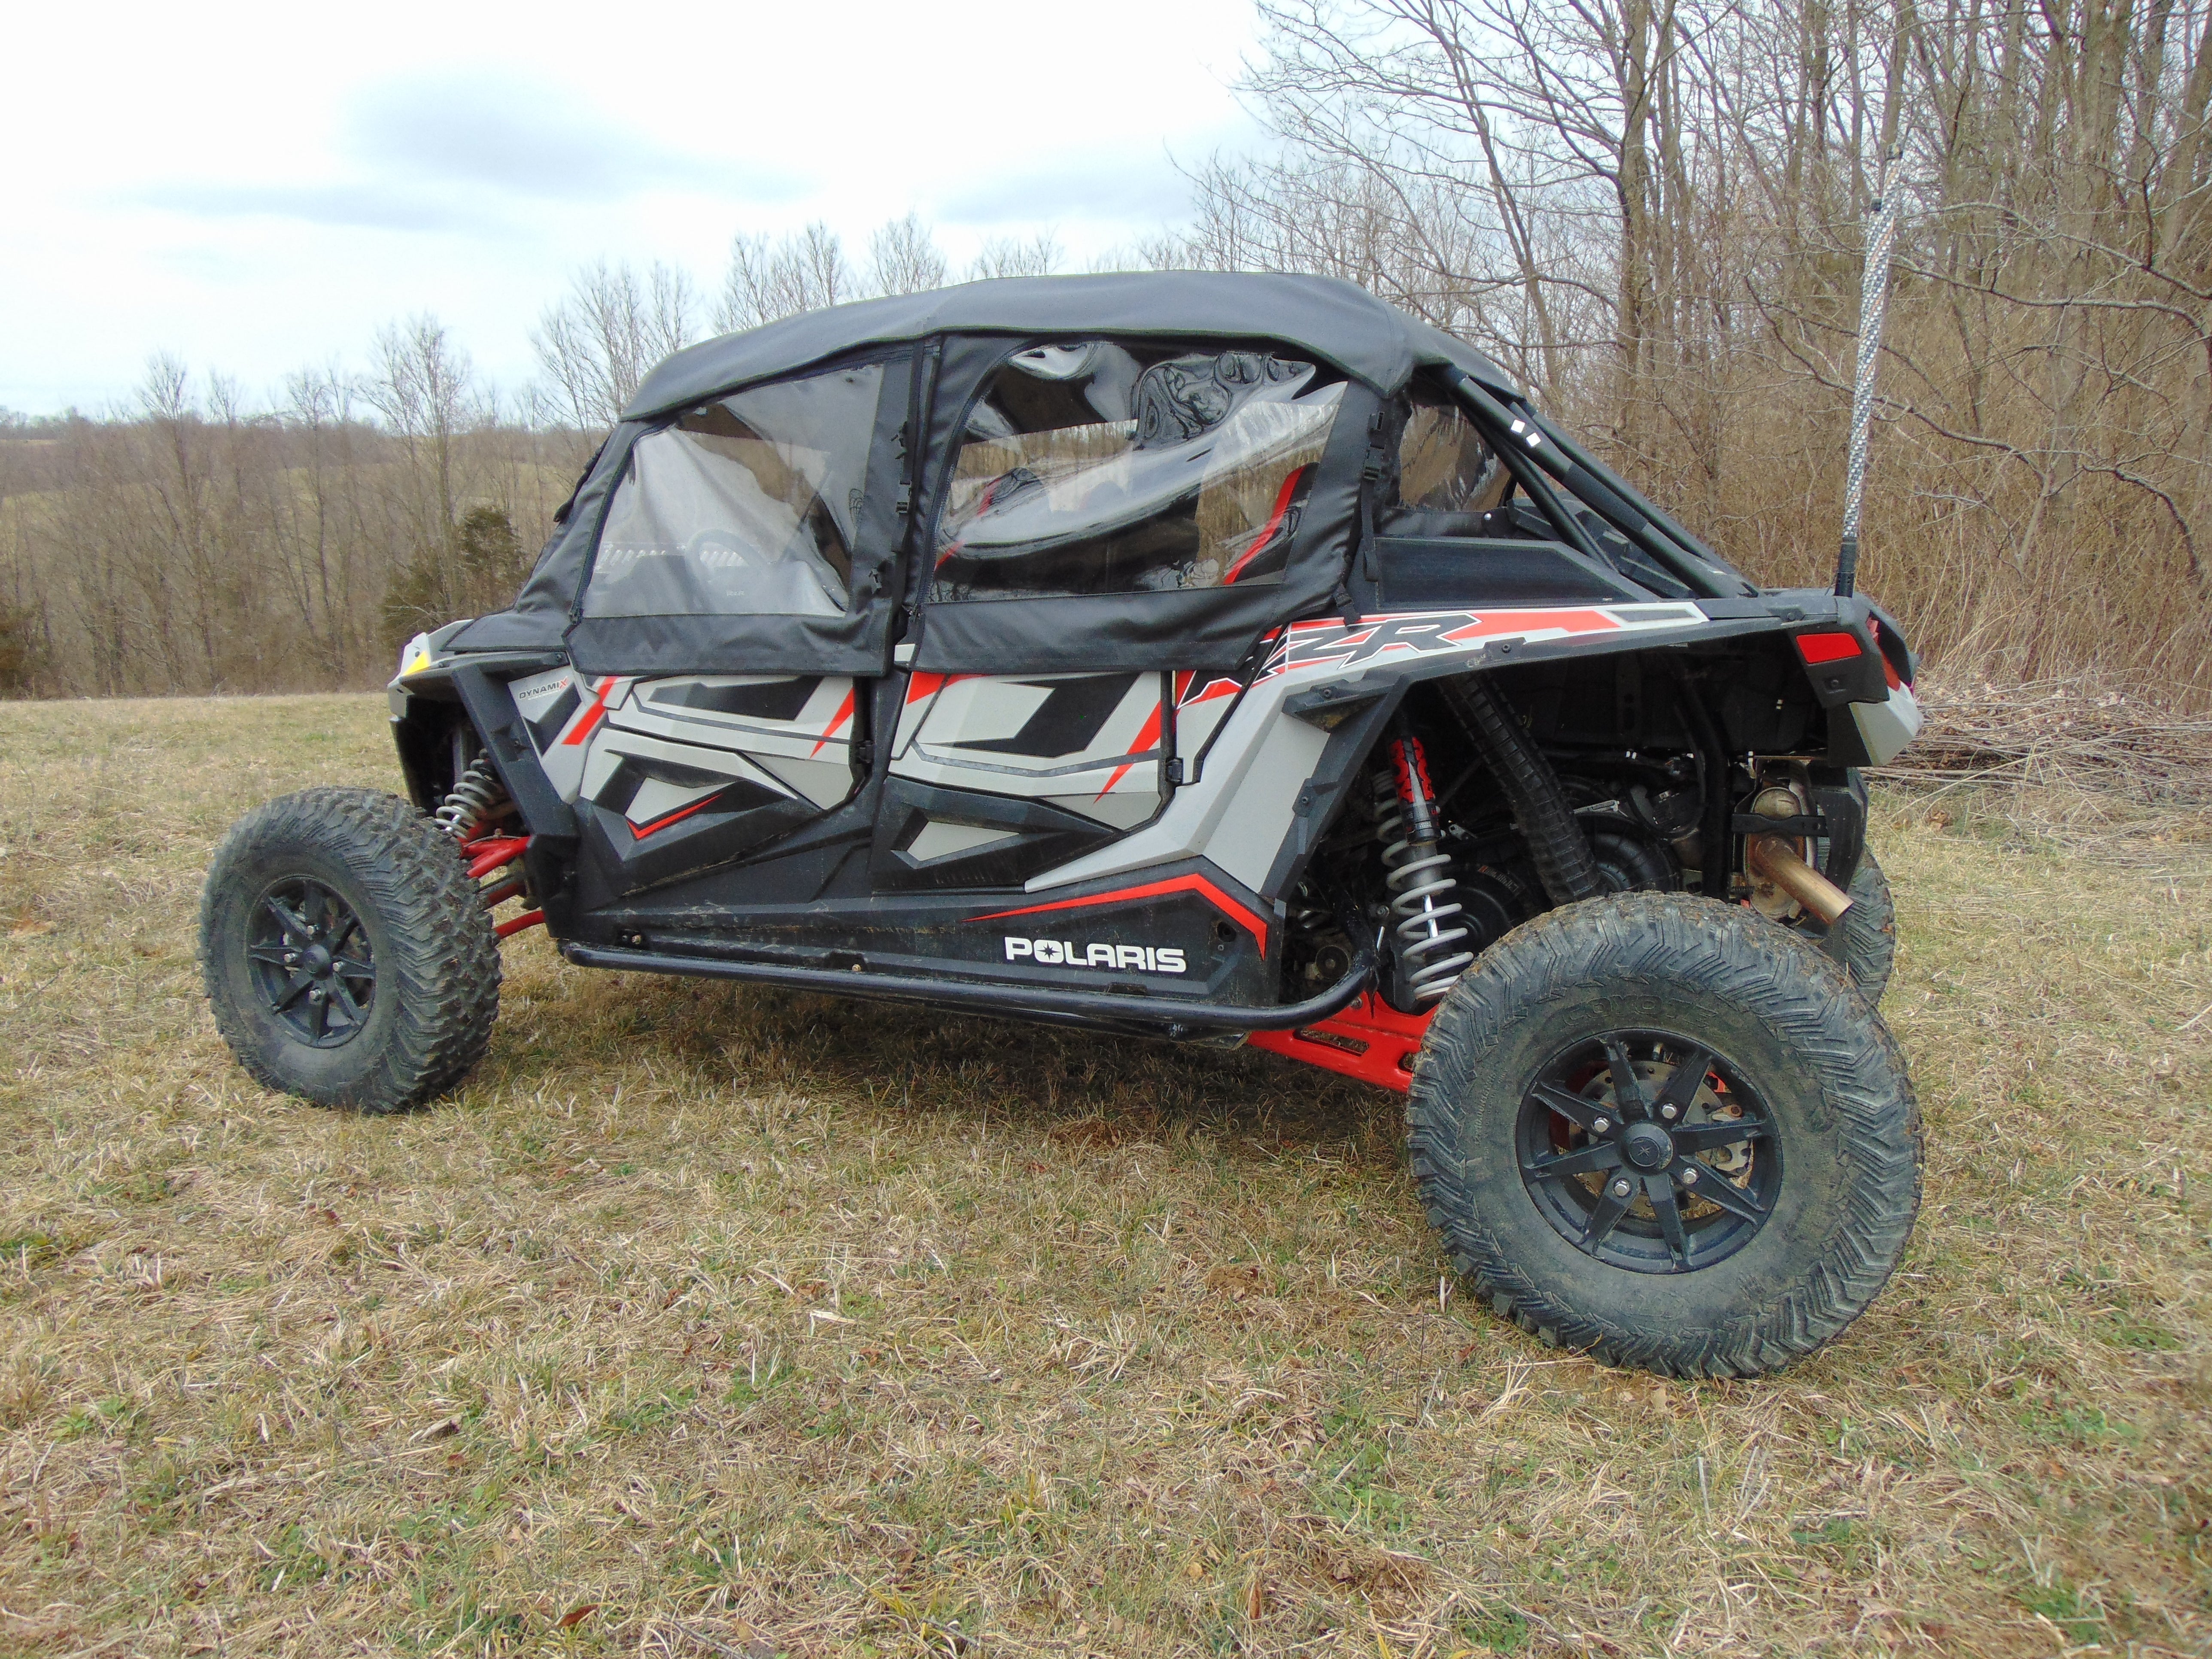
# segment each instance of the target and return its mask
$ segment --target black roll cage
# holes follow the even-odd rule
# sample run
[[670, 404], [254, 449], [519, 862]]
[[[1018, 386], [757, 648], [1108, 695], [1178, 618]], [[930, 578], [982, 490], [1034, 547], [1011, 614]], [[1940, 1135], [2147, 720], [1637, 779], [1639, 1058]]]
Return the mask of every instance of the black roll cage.
[[1463, 370], [1443, 365], [1436, 373], [1471, 415], [1520, 485], [1554, 523], [1566, 544], [1587, 556], [1610, 564], [1574, 515], [1561, 507], [1553, 484], [1554, 481], [1702, 598], [1752, 597], [1757, 588], [1521, 398], [1502, 402]]

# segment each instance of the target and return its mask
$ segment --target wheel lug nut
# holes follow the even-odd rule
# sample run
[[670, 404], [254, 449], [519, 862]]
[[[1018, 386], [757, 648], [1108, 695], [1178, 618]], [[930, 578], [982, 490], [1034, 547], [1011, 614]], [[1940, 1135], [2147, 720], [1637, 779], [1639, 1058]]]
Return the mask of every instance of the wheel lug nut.
[[1605, 1133], [1610, 1128], [1610, 1121], [1607, 1117], [1601, 1115], [1594, 1119], [1592, 1126], [1594, 1133]]
[[1632, 1190], [1630, 1182], [1626, 1180], [1619, 1180], [1613, 1183], [1612, 1191], [1613, 1197], [1627, 1197]]
[[1697, 1168], [1692, 1167], [1684, 1170], [1681, 1176], [1681, 1181], [1685, 1186], [1693, 1185], [1698, 1178]]

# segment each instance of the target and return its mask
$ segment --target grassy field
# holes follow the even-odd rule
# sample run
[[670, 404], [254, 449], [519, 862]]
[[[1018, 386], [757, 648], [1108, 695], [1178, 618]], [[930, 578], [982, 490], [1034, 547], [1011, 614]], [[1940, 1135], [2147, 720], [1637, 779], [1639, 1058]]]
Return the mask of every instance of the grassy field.
[[220, 830], [250, 803], [316, 781], [397, 782], [377, 698], [0, 706], [0, 1652], [34, 1654], [2195, 1654], [2212, 1644], [2212, 844], [2136, 839], [2087, 855], [1967, 802], [1885, 803], [1877, 836], [1904, 916], [1889, 1016], [1912, 1060], [1929, 1128], [1928, 1202], [1905, 1267], [1847, 1339], [1776, 1380], [1669, 1385], [1545, 1350], [1456, 1293], [1403, 1170], [1397, 1100], [1259, 1054], [1179, 1050], [710, 985], [572, 970], [535, 934], [509, 945], [504, 1012], [489, 1060], [458, 1097], [396, 1121], [322, 1113], [250, 1086], [214, 1036], [191, 959], [199, 873]]

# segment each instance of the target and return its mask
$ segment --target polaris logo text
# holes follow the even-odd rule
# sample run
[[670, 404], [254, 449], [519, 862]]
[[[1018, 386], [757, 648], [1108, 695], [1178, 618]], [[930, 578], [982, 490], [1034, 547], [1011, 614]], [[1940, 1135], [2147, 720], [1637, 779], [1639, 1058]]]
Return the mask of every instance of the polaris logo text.
[[1075, 942], [1006, 935], [1003, 941], [1007, 961], [1027, 959], [1046, 965], [1112, 969], [1133, 969], [1140, 972], [1179, 975], [1188, 971], [1185, 954], [1182, 948]]

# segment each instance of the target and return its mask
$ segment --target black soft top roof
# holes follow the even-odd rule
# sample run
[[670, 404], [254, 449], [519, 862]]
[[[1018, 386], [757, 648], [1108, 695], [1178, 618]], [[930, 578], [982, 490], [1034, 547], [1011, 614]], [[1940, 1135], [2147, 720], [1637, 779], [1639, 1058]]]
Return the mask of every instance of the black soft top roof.
[[1170, 271], [1001, 279], [833, 307], [708, 341], [674, 354], [647, 375], [623, 418], [646, 420], [757, 380], [779, 376], [866, 345], [919, 339], [940, 333], [1005, 332], [1265, 337], [1303, 349], [1384, 395], [1395, 393], [1419, 366], [1456, 366], [1507, 397], [1520, 395], [1512, 380], [1482, 353], [1346, 282], [1322, 276]]

